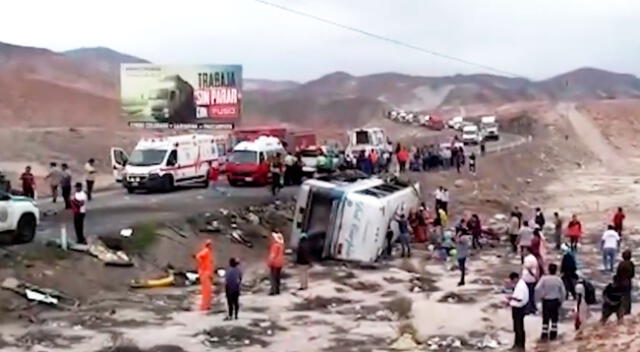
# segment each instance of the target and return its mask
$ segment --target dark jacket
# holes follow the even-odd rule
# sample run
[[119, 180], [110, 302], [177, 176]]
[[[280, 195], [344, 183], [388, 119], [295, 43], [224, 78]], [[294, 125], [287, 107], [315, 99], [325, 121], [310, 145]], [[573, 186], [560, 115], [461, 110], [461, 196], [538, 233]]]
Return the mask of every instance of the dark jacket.
[[229, 267], [225, 273], [225, 286], [226, 292], [240, 292], [242, 278], [242, 274], [241, 270], [237, 267]]
[[310, 243], [307, 237], [304, 237], [300, 239], [298, 246], [296, 260], [296, 264], [301, 265], [309, 265], [311, 264], [311, 260], [310, 249], [309, 247]]
[[535, 222], [539, 227], [542, 230], [544, 227], [546, 221], [545, 220], [544, 214], [541, 212], [540, 212], [536, 214], [535, 218]]
[[563, 256], [561, 264], [560, 271], [562, 275], [571, 278], [577, 278], [577, 267], [575, 259], [571, 253], [567, 253]]
[[635, 276], [635, 266], [632, 261], [622, 260], [618, 265], [616, 275], [621, 286], [625, 288], [631, 288], [632, 284], [632, 280]]

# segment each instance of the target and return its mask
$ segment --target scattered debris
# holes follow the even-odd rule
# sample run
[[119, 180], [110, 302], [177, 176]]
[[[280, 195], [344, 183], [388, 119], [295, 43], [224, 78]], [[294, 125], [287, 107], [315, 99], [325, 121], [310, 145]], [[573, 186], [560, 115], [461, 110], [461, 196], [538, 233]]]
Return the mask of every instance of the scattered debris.
[[249, 248], [253, 248], [253, 243], [245, 238], [241, 230], [236, 229], [232, 231], [231, 230], [230, 238], [234, 241], [243, 245], [244, 245]]
[[460, 349], [463, 345], [463, 341], [457, 337], [451, 336], [435, 336], [426, 341], [427, 346], [428, 344], [428, 350], [432, 351], [441, 350], [447, 350], [451, 348]]
[[13, 277], [9, 277], [4, 280], [0, 286], [4, 289], [11, 291], [29, 300], [54, 306], [66, 309], [72, 309], [78, 306], [79, 302], [78, 301], [55, 290], [42, 288], [19, 280]]
[[414, 350], [418, 348], [418, 345], [410, 334], [404, 334], [398, 338], [392, 345], [391, 343], [390, 349], [398, 351], [409, 351]]
[[438, 302], [443, 303], [471, 303], [475, 302], [475, 298], [473, 298], [470, 294], [469, 296], [461, 294], [454, 292], [448, 292], [438, 299]]
[[120, 231], [120, 236], [127, 238], [130, 237], [133, 233], [133, 229], [129, 228], [125, 228]]
[[100, 260], [106, 265], [112, 266], [129, 267], [134, 265], [129, 256], [125, 252], [120, 250], [118, 251], [113, 250], [107, 247], [102, 241], [98, 240], [91, 244], [88, 248], [88, 253], [94, 256]]

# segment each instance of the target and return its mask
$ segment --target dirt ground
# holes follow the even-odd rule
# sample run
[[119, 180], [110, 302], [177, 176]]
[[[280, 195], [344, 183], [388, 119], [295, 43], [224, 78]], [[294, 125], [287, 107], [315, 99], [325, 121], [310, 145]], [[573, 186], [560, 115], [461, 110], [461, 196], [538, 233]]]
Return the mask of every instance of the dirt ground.
[[[509, 253], [505, 242], [486, 242], [484, 250], [474, 251], [469, 261], [468, 286], [457, 287], [458, 274], [453, 262], [439, 260], [427, 246], [416, 244], [413, 259], [379, 263], [373, 268], [333, 262], [320, 263], [312, 268], [310, 291], [297, 292], [296, 268], [289, 263], [285, 269], [283, 296], [269, 297], [265, 266], [266, 226], [255, 226], [245, 219], [237, 222], [255, 248], [232, 243], [225, 236], [232, 221], [213, 209], [207, 217], [217, 216], [226, 229], [219, 234], [194, 233], [189, 226], [200, 228], [200, 218], [174, 224], [189, 233], [185, 239], [172, 230], [153, 228], [159, 233], [151, 243], [139, 240], [135, 269], [106, 267], [89, 256], [34, 245], [18, 250], [0, 248], [0, 279], [11, 275], [41, 286], [54, 288], [82, 301], [74, 312], [33, 305], [13, 293], [0, 291], [0, 351], [230, 351], [386, 351], [403, 335], [410, 336], [410, 350], [452, 351], [507, 350], [512, 342], [510, 311], [505, 306], [504, 280], [510, 271], [520, 271], [519, 258]], [[430, 194], [439, 184], [451, 190], [452, 221], [465, 214], [477, 213], [485, 223], [497, 214], [506, 214], [517, 204], [529, 217], [536, 206], [544, 208], [548, 221], [555, 210], [565, 219], [576, 212], [587, 228], [579, 256], [580, 271], [601, 289], [611, 278], [600, 270], [599, 236], [617, 206], [624, 206], [627, 214], [624, 248], [636, 248], [640, 239], [640, 224], [636, 205], [640, 188], [635, 163], [616, 152], [606, 134], [598, 135], [598, 120], [580, 107], [561, 105], [517, 113], [505, 125], [505, 130], [532, 136], [528, 143], [513, 150], [485, 156], [478, 161], [478, 173], [447, 171], [409, 175], [421, 183], [427, 205], [434, 203]], [[216, 287], [215, 309], [208, 314], [192, 311], [198, 298], [198, 287], [171, 288], [133, 291], [126, 286], [132, 278], [158, 276], [169, 262], [180, 270], [192, 266], [190, 256], [205, 237], [215, 239], [217, 264], [222, 265], [230, 255], [242, 258], [245, 281], [239, 321], [223, 322], [226, 300]], [[622, 325], [603, 329], [597, 325], [598, 307], [593, 305], [593, 316], [584, 331], [576, 337], [572, 327], [573, 300], [565, 304], [561, 326], [562, 341], [551, 344], [539, 344], [540, 315], [526, 318], [528, 347], [541, 351], [603, 350], [610, 347], [637, 346], [633, 336], [638, 327], [634, 317]], [[290, 217], [288, 204], [266, 205], [252, 209], [234, 209], [241, 219], [248, 211], [257, 214], [262, 225], [277, 223], [285, 229]], [[559, 255], [550, 249], [550, 261], [559, 262]]]

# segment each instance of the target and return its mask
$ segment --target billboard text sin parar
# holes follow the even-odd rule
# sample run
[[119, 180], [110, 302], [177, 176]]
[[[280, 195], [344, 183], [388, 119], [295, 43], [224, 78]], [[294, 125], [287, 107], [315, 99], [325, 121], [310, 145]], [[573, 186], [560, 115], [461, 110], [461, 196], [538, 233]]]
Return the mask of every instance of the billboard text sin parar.
[[240, 119], [242, 102], [242, 66], [235, 65], [172, 66], [149, 64], [122, 64], [121, 69], [121, 87], [122, 113], [131, 125], [174, 126], [185, 124], [213, 125], [218, 124], [234, 124]]

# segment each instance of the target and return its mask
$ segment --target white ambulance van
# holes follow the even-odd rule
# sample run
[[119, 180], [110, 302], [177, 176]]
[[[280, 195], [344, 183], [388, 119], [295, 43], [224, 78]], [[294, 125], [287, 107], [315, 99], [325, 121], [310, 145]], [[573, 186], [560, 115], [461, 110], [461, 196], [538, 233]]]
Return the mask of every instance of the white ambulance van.
[[130, 193], [140, 190], [157, 191], [172, 191], [176, 186], [199, 185], [207, 188], [209, 184], [209, 172], [211, 168], [219, 168], [219, 159], [218, 142], [212, 135], [191, 134], [163, 137], [154, 137], [144, 138], [139, 141], [130, 156], [122, 148], [111, 148], [111, 159], [116, 181], [121, 182], [124, 188]]

